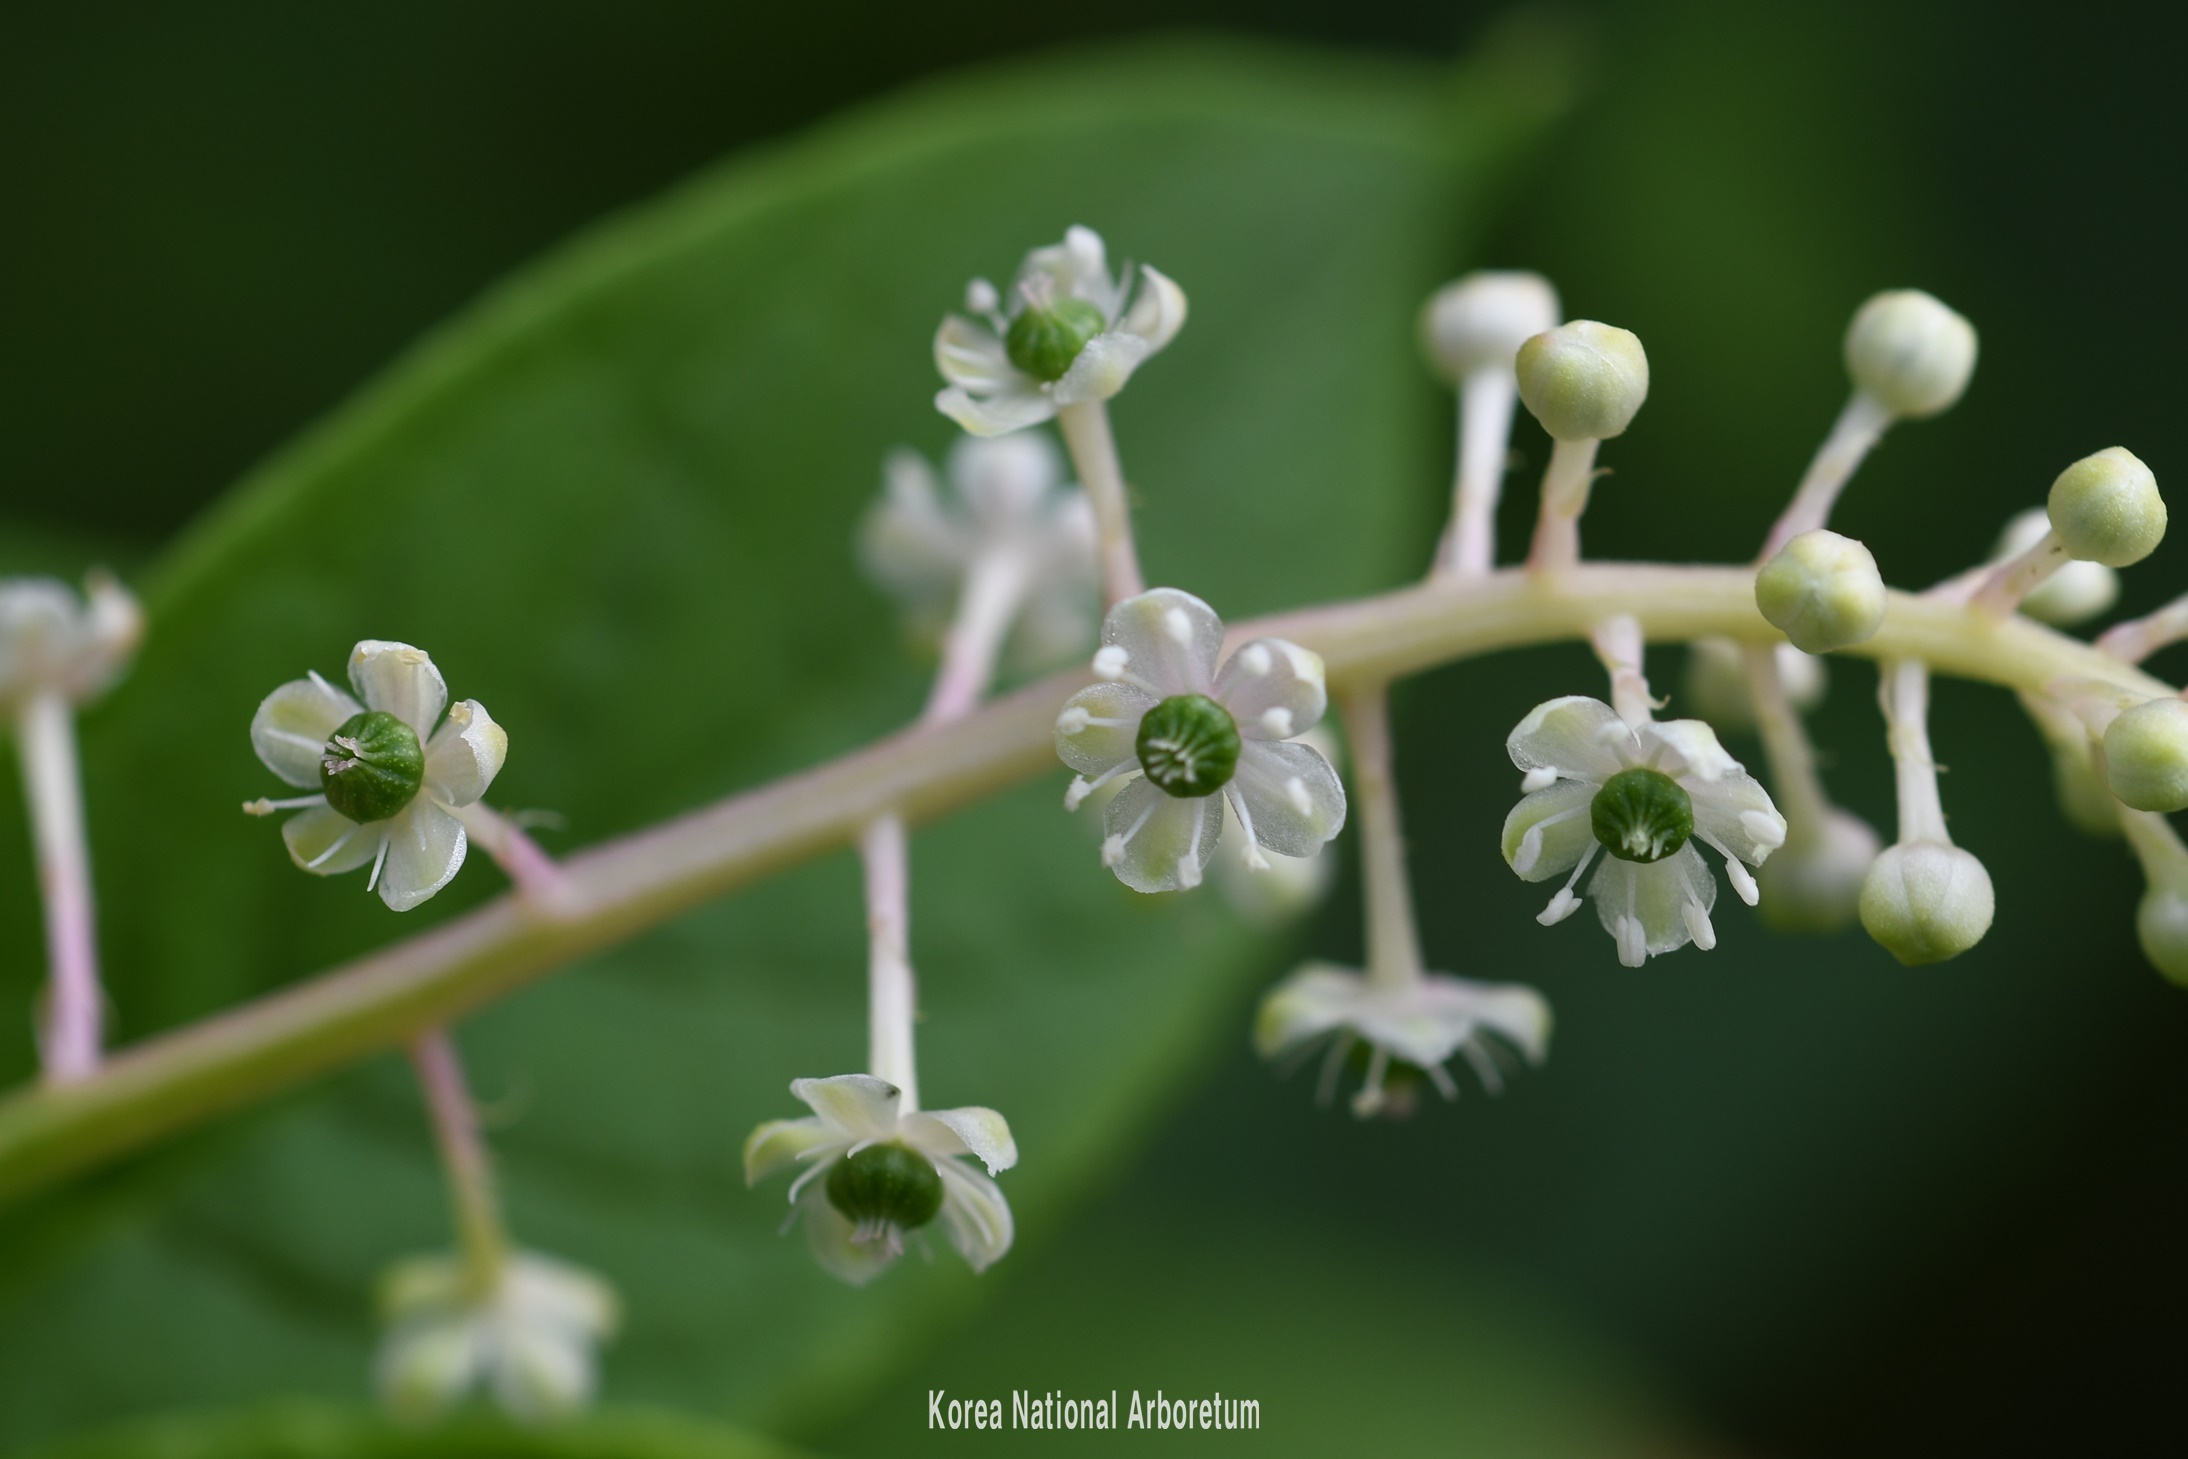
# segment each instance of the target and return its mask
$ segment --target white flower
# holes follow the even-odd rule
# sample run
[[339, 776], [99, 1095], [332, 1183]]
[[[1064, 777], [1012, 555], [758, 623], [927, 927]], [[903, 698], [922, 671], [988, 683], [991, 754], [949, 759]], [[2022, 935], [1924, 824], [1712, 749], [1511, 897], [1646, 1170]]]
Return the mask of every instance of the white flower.
[[903, 1235], [939, 1217], [953, 1245], [977, 1273], [1008, 1253], [1015, 1232], [1011, 1210], [997, 1183], [973, 1169], [964, 1157], [975, 1157], [992, 1175], [1017, 1164], [1017, 1149], [1003, 1116], [985, 1107], [899, 1113], [899, 1088], [869, 1074], [793, 1080], [790, 1092], [816, 1112], [811, 1117], [768, 1122], [753, 1130], [743, 1149], [748, 1186], [797, 1163], [806, 1166], [790, 1187], [789, 1198], [804, 1223], [813, 1256], [827, 1272], [857, 1286], [872, 1280], [903, 1251]]
[[1029, 252], [1005, 299], [986, 280], [975, 280], [967, 292], [967, 309], [985, 318], [986, 326], [954, 314], [945, 320], [935, 337], [935, 363], [950, 385], [936, 396], [936, 407], [976, 436], [1000, 435], [1048, 420], [1062, 407], [1115, 396], [1142, 362], [1165, 346], [1183, 325], [1188, 307], [1182, 289], [1153, 267], [1140, 266], [1140, 288], [1133, 290], [1129, 276], [1111, 278], [1102, 239], [1091, 228], [1073, 226], [1062, 243]]
[[120, 677], [143, 634], [143, 615], [133, 596], [108, 574], [89, 574], [82, 600], [63, 582], [47, 578], [0, 579], [0, 707], [15, 705], [42, 691], [56, 692], [78, 705], [101, 693]]
[[929, 640], [939, 635], [961, 593], [970, 591], [977, 571], [1002, 580], [990, 587], [1016, 605], [1009, 657], [1023, 669], [1041, 668], [1081, 651], [1093, 632], [1097, 580], [1094, 515], [1083, 491], [1064, 485], [1060, 452], [1044, 433], [1023, 433], [995, 439], [963, 438], [953, 447], [946, 464], [950, 491], [945, 497], [927, 460], [907, 449], [891, 453], [885, 465], [885, 491], [860, 526], [861, 558], [870, 576], [899, 600], [915, 633]]
[[1408, 1078], [1393, 1086], [1385, 1083], [1393, 1065], [1425, 1075], [1446, 1099], [1457, 1099], [1458, 1086], [1443, 1064], [1456, 1054], [1464, 1057], [1490, 1092], [1501, 1091], [1502, 1079], [1488, 1034], [1509, 1042], [1533, 1065], [1545, 1057], [1552, 1018], [1547, 1003], [1532, 987], [1487, 983], [1432, 972], [1396, 985], [1378, 985], [1356, 970], [1309, 962], [1265, 997], [1257, 1017], [1253, 1041], [1260, 1056], [1273, 1059], [1304, 1050], [1334, 1034], [1317, 1095], [1325, 1104], [1332, 1097], [1343, 1062], [1357, 1041], [1370, 1049], [1365, 1083], [1352, 1100], [1353, 1113], [1362, 1119], [1379, 1113], [1410, 1114], [1414, 1091]]
[[1254, 847], [1293, 857], [1313, 856], [1343, 828], [1346, 806], [1343, 786], [1323, 754], [1292, 740], [1319, 722], [1327, 703], [1320, 656], [1281, 639], [1249, 641], [1217, 669], [1224, 627], [1210, 606], [1183, 591], [1163, 588], [1125, 600], [1109, 610], [1093, 672], [1106, 681], [1076, 693], [1058, 716], [1055, 738], [1059, 756], [1078, 773], [1066, 795], [1066, 808], [1075, 809], [1094, 789], [1118, 778], [1131, 780], [1106, 806], [1102, 859], [1126, 885], [1144, 893], [1197, 887], [1219, 841], [1226, 799]]
[[418, 1256], [396, 1264], [381, 1281], [381, 1305], [387, 1328], [376, 1362], [376, 1383], [383, 1403], [400, 1420], [424, 1423], [444, 1413], [476, 1386], [484, 1386], [510, 1418], [539, 1423], [585, 1407], [595, 1389], [595, 1346], [615, 1332], [620, 1311], [613, 1289], [591, 1273], [545, 1256], [518, 1252], [499, 1260], [491, 1284], [481, 1291], [475, 1267], [455, 1255]]
[[1597, 796], [1617, 776], [1621, 789], [1648, 789], [1655, 781], [1624, 779], [1623, 771], [1653, 770], [1690, 800], [1690, 835], [1625, 840], [1606, 858], [1588, 887], [1603, 927], [1616, 939], [1621, 962], [1630, 967], [1692, 941], [1707, 951], [1716, 941], [1708, 916], [1716, 895], [1716, 882], [1693, 843], [1698, 840], [1725, 857], [1727, 875], [1744, 901], [1754, 906], [1758, 889], [1746, 866], [1759, 864], [1785, 840], [1786, 824], [1763, 787], [1723, 750], [1709, 726], [1695, 719], [1629, 726], [1607, 703], [1570, 695], [1538, 706], [1508, 737], [1507, 748], [1528, 792], [1506, 819], [1501, 842], [1505, 858], [1515, 872], [1531, 882], [1571, 873], [1538, 920], [1548, 926], [1571, 914], [1580, 902], [1572, 889], [1604, 843], [1599, 840]]
[[393, 910], [408, 910], [434, 895], [458, 872], [465, 858], [468, 837], [457, 811], [480, 800], [505, 761], [508, 736], [475, 699], [455, 703], [436, 733], [449, 692], [428, 654], [406, 644], [370, 640], [357, 643], [348, 663], [354, 698], [315, 674], [284, 684], [264, 700], [251, 723], [251, 743], [265, 765], [291, 786], [320, 789], [320, 794], [279, 801], [260, 799], [244, 806], [252, 814], [302, 808], [281, 828], [293, 861], [306, 871], [329, 876], [372, 864], [369, 884]]

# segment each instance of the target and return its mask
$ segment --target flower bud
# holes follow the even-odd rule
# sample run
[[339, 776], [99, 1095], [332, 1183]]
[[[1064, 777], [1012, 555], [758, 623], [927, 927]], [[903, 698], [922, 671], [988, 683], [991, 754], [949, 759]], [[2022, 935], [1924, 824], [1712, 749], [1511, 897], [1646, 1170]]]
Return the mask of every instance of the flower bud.
[[2120, 802], [2135, 809], [2164, 813], [2188, 809], [2188, 703], [2169, 695], [2134, 706], [2116, 716], [2103, 734], [2106, 782]]
[[1487, 368], [1513, 369], [1518, 351], [1528, 339], [1559, 324], [1560, 306], [1554, 288], [1538, 273], [1510, 271], [1477, 271], [1439, 289], [1424, 305], [1419, 322], [1421, 344], [1433, 371], [1448, 383], [1456, 384], [1475, 371]]
[[1921, 418], [1944, 412], [1960, 398], [1970, 380], [1977, 356], [1977, 335], [1968, 320], [1921, 290], [1896, 290], [1876, 294], [1858, 310], [1849, 327], [1844, 350], [1847, 369], [1857, 388], [1898, 417]]
[[1783, 932], [1833, 932], [1853, 921], [1858, 909], [1866, 877], [1879, 853], [1879, 838], [1866, 822], [1847, 812], [1832, 807], [1822, 826], [1790, 840], [1764, 863], [1756, 874], [1762, 894], [1759, 908], [1766, 923]]
[[1572, 321], [1527, 339], [1518, 352], [1516, 365], [1522, 401], [1553, 438], [1562, 441], [1602, 440], [1623, 434], [1646, 398], [1649, 381], [1648, 363], [1640, 340], [1629, 331], [1592, 321]]
[[[2081, 623], [2107, 612], [2119, 595], [2119, 579], [2113, 569], [2095, 561], [2072, 560], [2062, 566], [2020, 600], [2019, 611], [2042, 622], [2063, 627]], [[2036, 546], [2051, 529], [2047, 512], [2033, 507], [2009, 520], [1994, 551], [1994, 561], [2005, 562]]]
[[1935, 841], [1913, 841], [1889, 847], [1876, 858], [1864, 881], [1858, 904], [1861, 921], [1870, 936], [1905, 965], [1914, 966], [1949, 960], [1974, 946], [1990, 928], [1995, 908], [1993, 886], [1984, 866], [1971, 852]]
[[1816, 529], [1796, 535], [1758, 574], [1754, 593], [1761, 616], [1785, 633], [1794, 646], [1808, 653], [1821, 653], [1858, 644], [1873, 636], [1881, 624], [1888, 596], [1872, 554], [1862, 543], [1825, 529]]
[[2112, 446], [2081, 459], [2062, 472], [2051, 486], [2047, 507], [2049, 524], [2073, 558], [2124, 568], [2150, 554], [2162, 540], [2167, 523], [2167, 511], [2150, 469], [2127, 449]]
[[2151, 886], [2138, 905], [2136, 923], [2138, 940], [2146, 957], [2155, 968], [2173, 982], [2188, 985], [2188, 895], [2165, 886]]

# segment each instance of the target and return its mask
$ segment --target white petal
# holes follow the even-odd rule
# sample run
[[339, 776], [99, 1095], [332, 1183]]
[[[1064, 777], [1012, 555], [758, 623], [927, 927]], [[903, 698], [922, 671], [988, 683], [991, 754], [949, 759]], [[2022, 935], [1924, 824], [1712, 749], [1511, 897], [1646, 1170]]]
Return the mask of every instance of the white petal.
[[506, 760], [507, 735], [477, 700], [465, 700], [451, 707], [447, 721], [426, 745], [424, 768], [425, 784], [445, 803], [457, 807], [471, 804], [482, 797]]
[[1538, 992], [1522, 985], [1479, 982], [1432, 973], [1406, 989], [1383, 993], [1369, 989], [1352, 1024], [1364, 1039], [1400, 1058], [1423, 1068], [1441, 1064], [1486, 1028], [1513, 1043], [1533, 1062], [1539, 1062], [1547, 1046], [1549, 1008]]
[[1231, 711], [1244, 738], [1287, 739], [1311, 729], [1323, 717], [1327, 702], [1324, 665], [1321, 656], [1282, 639], [1267, 638], [1249, 641], [1226, 661], [1216, 679], [1213, 696]]
[[1105, 810], [1104, 860], [1123, 883], [1137, 891], [1149, 893], [1188, 889], [1197, 884], [1217, 846], [1222, 822], [1222, 797], [1179, 798], [1168, 795], [1143, 778], [1132, 781], [1110, 801]]
[[862, 518], [859, 535], [860, 561], [870, 576], [901, 599], [922, 601], [947, 598], [954, 590], [969, 551], [964, 527], [944, 512], [929, 464], [914, 451], [893, 450], [884, 464], [885, 491]]
[[1223, 623], [1210, 606], [1189, 593], [1169, 588], [1158, 588], [1117, 603], [1106, 616], [1102, 630], [1102, 643], [1124, 650], [1125, 670], [1161, 696], [1210, 692], [1223, 640]]
[[382, 825], [363, 827], [323, 805], [301, 811], [283, 823], [282, 834], [292, 858], [299, 867], [320, 875], [335, 875], [357, 869], [375, 859], [387, 828]]
[[1546, 788], [1524, 796], [1508, 814], [1501, 833], [1501, 850], [1508, 865], [1526, 881], [1543, 881], [1569, 872], [1595, 842], [1589, 808], [1598, 787], [1587, 781], [1559, 779]]
[[1136, 738], [1143, 715], [1157, 702], [1154, 697], [1134, 686], [1121, 683], [1099, 683], [1074, 694], [1060, 713], [1053, 738], [1060, 758], [1073, 769], [1085, 775], [1098, 775], [1121, 763], [1136, 760]]
[[1029, 376], [992, 395], [977, 397], [956, 386], [946, 388], [935, 396], [936, 408], [974, 436], [995, 436], [1032, 426], [1052, 418], [1059, 406], [1048, 393], [1032, 387]]
[[1620, 919], [1637, 918], [1642, 932], [1641, 945], [1648, 955], [1662, 954], [1686, 945], [1691, 935], [1684, 907], [1691, 899], [1706, 913], [1714, 906], [1717, 882], [1691, 841], [1678, 852], [1657, 862], [1641, 864], [1606, 855], [1587, 889], [1605, 930], [1618, 938]]
[[1690, 719], [1647, 724], [1638, 729], [1641, 759], [1675, 778], [1693, 794], [1698, 785], [1706, 785], [1742, 772], [1742, 765], [1724, 750], [1713, 729], [1702, 720]]
[[376, 887], [383, 901], [391, 910], [406, 911], [424, 902], [449, 882], [463, 865], [468, 843], [462, 823], [422, 795], [386, 823], [390, 847]]
[[383, 1404], [399, 1420], [414, 1423], [430, 1421], [449, 1409], [477, 1380], [487, 1356], [482, 1326], [468, 1314], [457, 1313], [399, 1324], [384, 1337], [375, 1364], [375, 1386]]
[[1141, 288], [1119, 328], [1124, 332], [1137, 336], [1146, 342], [1150, 354], [1164, 348], [1182, 327], [1187, 317], [1186, 295], [1175, 282], [1151, 266], [1141, 265]]
[[1322, 1037], [1356, 1016], [1365, 981], [1358, 972], [1324, 963], [1307, 963], [1265, 996], [1256, 1015], [1253, 1037], [1254, 1047], [1262, 1058], [1273, 1058]]
[[743, 1154], [746, 1183], [750, 1186], [781, 1170], [820, 1158], [818, 1151], [847, 1148], [852, 1141], [845, 1131], [820, 1117], [768, 1121], [755, 1128], [745, 1142]]
[[320, 759], [329, 738], [341, 724], [362, 711], [362, 706], [349, 696], [316, 675], [285, 683], [261, 702], [250, 727], [251, 744], [263, 763], [286, 783], [301, 788], [317, 789], [321, 786]]
[[950, 384], [978, 394], [992, 394], [1006, 389], [1026, 378], [1010, 363], [1004, 342], [990, 330], [954, 314], [944, 320], [934, 339], [934, 357], [938, 370]]
[[821, 1119], [850, 1137], [852, 1143], [892, 1138], [897, 1129], [900, 1092], [893, 1084], [869, 1074], [852, 1074], [822, 1078], [802, 1078], [791, 1082], [790, 1093], [810, 1106]]
[[1737, 768], [1712, 784], [1681, 781], [1689, 791], [1697, 833], [1751, 864], [1760, 865], [1785, 839], [1786, 823], [1760, 782]]
[[1246, 740], [1242, 745], [1233, 783], [1251, 818], [1255, 840], [1265, 849], [1288, 856], [1313, 856], [1342, 830], [1346, 817], [1346, 800], [1342, 785], [1330, 763], [1316, 750], [1305, 743]]
[[1567, 778], [1603, 781], [1626, 767], [1621, 751], [1631, 752], [1634, 733], [1607, 703], [1583, 696], [1567, 696], [1538, 705], [1507, 737], [1507, 751], [1516, 766], [1524, 771], [1551, 767]]
[[593, 1338], [610, 1335], [620, 1323], [620, 1303], [613, 1287], [592, 1272], [544, 1254], [526, 1251], [513, 1254], [504, 1269], [504, 1303], [513, 1316], [528, 1325], [547, 1326]]
[[[829, 1202], [820, 1182], [815, 1182], [800, 1194], [797, 1205], [810, 1250], [817, 1263], [830, 1274], [852, 1285], [863, 1286], [875, 1278], [893, 1261], [898, 1252], [885, 1241], [853, 1242], [853, 1223]], [[945, 1210], [947, 1202], [947, 1183], [945, 1178]]]
[[448, 697], [445, 682], [428, 654], [412, 646], [390, 641], [367, 640], [356, 644], [349, 661], [349, 676], [352, 688], [368, 709], [390, 713], [410, 726], [424, 740], [439, 719]]
[[1495, 983], [1457, 978], [1441, 974], [1428, 974], [1425, 980], [1428, 991], [1423, 997], [1433, 1005], [1448, 1001], [1453, 1007], [1463, 1009], [1480, 1026], [1516, 1047], [1531, 1063], [1540, 1064], [1545, 1057], [1553, 1020], [1548, 1003], [1536, 989], [1522, 984]]
[[983, 1272], [1009, 1251], [1014, 1238], [1014, 1222], [1008, 1202], [995, 1182], [955, 1160], [944, 1160], [936, 1163], [945, 1187], [941, 1215], [953, 1244], [975, 1272]]
[[568, 1415], [587, 1405], [593, 1395], [595, 1367], [591, 1342], [564, 1331], [523, 1328], [504, 1324], [490, 1358], [491, 1384], [497, 1402], [509, 1417], [521, 1423], [538, 1423]]
[[903, 1118], [902, 1132], [909, 1143], [943, 1163], [948, 1157], [969, 1154], [981, 1160], [991, 1174], [1014, 1167], [1019, 1155], [1006, 1120], [996, 1111], [983, 1107], [964, 1107], [946, 1110], [917, 1112]]
[[1113, 332], [1098, 335], [1087, 342], [1064, 375], [1054, 383], [1052, 394], [1058, 407], [1094, 400], [1105, 400], [1120, 392], [1135, 370], [1152, 351], [1147, 342], [1135, 335]]

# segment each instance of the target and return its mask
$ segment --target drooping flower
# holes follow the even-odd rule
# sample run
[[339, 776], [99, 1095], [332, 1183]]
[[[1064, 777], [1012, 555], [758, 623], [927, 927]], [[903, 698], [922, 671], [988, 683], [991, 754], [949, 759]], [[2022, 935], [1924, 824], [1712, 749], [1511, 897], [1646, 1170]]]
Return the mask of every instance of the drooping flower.
[[464, 862], [468, 838], [459, 811], [482, 798], [506, 758], [507, 735], [475, 699], [457, 702], [440, 721], [449, 695], [444, 680], [427, 653], [406, 644], [369, 640], [357, 644], [348, 662], [353, 698], [315, 673], [283, 685], [264, 700], [251, 723], [252, 745], [265, 765], [288, 784], [320, 793], [281, 801], [259, 799], [244, 806], [252, 815], [299, 808], [281, 829], [292, 858], [300, 868], [323, 876], [372, 865], [369, 887], [393, 910], [408, 910], [432, 896], [454, 876]]
[[1303, 1053], [1325, 1038], [1330, 1041], [1317, 1096], [1325, 1103], [1333, 1096], [1340, 1071], [1357, 1044], [1367, 1048], [1364, 1084], [1351, 1101], [1356, 1117], [1411, 1114], [1418, 1078], [1424, 1077], [1447, 1099], [1457, 1099], [1458, 1085], [1444, 1065], [1455, 1055], [1465, 1058], [1490, 1093], [1501, 1091], [1502, 1079], [1491, 1036], [1511, 1045], [1532, 1065], [1545, 1058], [1552, 1017], [1546, 1001], [1530, 986], [1474, 981], [1435, 972], [1381, 985], [1361, 971], [1309, 962], [1276, 987], [1262, 1002], [1253, 1034], [1257, 1053], [1270, 1060]]
[[1060, 453], [1046, 434], [1029, 432], [994, 439], [960, 438], [947, 459], [948, 494], [943, 493], [931, 465], [915, 451], [896, 450], [885, 463], [885, 495], [868, 511], [860, 530], [861, 558], [870, 576], [900, 602], [915, 636], [937, 639], [958, 603], [982, 593], [1010, 609], [1009, 659], [1022, 669], [1040, 669], [1081, 651], [1093, 632], [1096, 579], [1094, 516], [1083, 491], [1066, 485]]
[[1110, 275], [1103, 240], [1091, 229], [1074, 225], [1061, 243], [1030, 251], [1005, 297], [983, 278], [972, 281], [965, 306], [985, 324], [955, 314], [946, 318], [935, 337], [935, 362], [950, 385], [936, 396], [936, 407], [976, 436], [999, 435], [1043, 422], [1068, 405], [1115, 396], [1140, 364], [1167, 345], [1183, 324], [1188, 308], [1183, 290], [1156, 269], [1142, 264], [1136, 290], [1130, 277]]
[[[900, 1089], [869, 1074], [793, 1080], [790, 1092], [814, 1110], [812, 1117], [763, 1123], [746, 1139], [744, 1161], [748, 1186], [796, 1164], [805, 1166], [788, 1192], [815, 1258], [832, 1276], [864, 1286], [901, 1254], [905, 1235], [939, 1218], [952, 1244], [976, 1272], [985, 1270], [1009, 1250], [1015, 1233], [1010, 1206], [991, 1176], [1017, 1164], [1017, 1149], [1005, 1119], [993, 1109], [970, 1107], [937, 1111], [900, 1111]], [[985, 1177], [970, 1166], [968, 1157], [986, 1166]]]
[[475, 1387], [483, 1387], [503, 1411], [520, 1422], [540, 1422], [572, 1413], [589, 1403], [596, 1385], [596, 1347], [615, 1333], [620, 1309], [612, 1287], [587, 1271], [541, 1254], [518, 1252], [502, 1257], [483, 1286], [475, 1265], [456, 1255], [420, 1256], [396, 1264], [381, 1281], [380, 1304], [387, 1327], [375, 1366], [381, 1400], [399, 1420], [425, 1423], [447, 1412]]
[[57, 693], [70, 704], [81, 704], [103, 692], [121, 675], [143, 634], [143, 615], [134, 597], [110, 575], [95, 572], [88, 577], [82, 599], [63, 582], [47, 578], [0, 579], [0, 709], [18, 707], [36, 693]]
[[1055, 736], [1059, 756], [1077, 773], [1065, 799], [1073, 810], [1096, 788], [1118, 778], [1131, 781], [1106, 804], [1102, 859], [1126, 885], [1144, 893], [1197, 887], [1219, 841], [1226, 800], [1255, 847], [1294, 857], [1312, 856], [1341, 831], [1345, 818], [1345, 791], [1326, 758], [1295, 739], [1320, 721], [1327, 703], [1320, 656], [1279, 638], [1254, 639], [1217, 667], [1225, 629], [1211, 607], [1188, 593], [1165, 587], [1119, 602], [1105, 620], [1093, 671], [1105, 681], [1074, 694], [1058, 717]]
[[1708, 845], [1725, 859], [1727, 874], [1743, 901], [1754, 906], [1759, 896], [1749, 865], [1759, 865], [1785, 840], [1786, 825], [1764, 788], [1724, 751], [1710, 727], [1696, 719], [1628, 725], [1609, 705], [1585, 696], [1567, 696], [1536, 707], [1507, 738], [1508, 754], [1524, 773], [1524, 795], [1503, 824], [1502, 851], [1513, 871], [1530, 882], [1570, 874], [1538, 920], [1550, 926], [1579, 908], [1574, 887], [1600, 851], [1608, 851], [1587, 889], [1603, 926], [1616, 940], [1621, 962], [1632, 968], [1692, 941], [1707, 951], [1717, 940], [1709, 919], [1717, 883], [1693, 843]]

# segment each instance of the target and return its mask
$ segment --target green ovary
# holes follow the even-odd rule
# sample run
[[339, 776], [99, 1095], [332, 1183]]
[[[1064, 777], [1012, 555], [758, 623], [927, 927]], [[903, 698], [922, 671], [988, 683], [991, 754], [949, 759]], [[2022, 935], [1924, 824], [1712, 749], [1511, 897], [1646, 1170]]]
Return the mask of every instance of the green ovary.
[[361, 824], [393, 817], [413, 800], [423, 781], [423, 752], [416, 731], [395, 716], [379, 710], [357, 714], [338, 727], [324, 748], [321, 759], [321, 782], [331, 808], [347, 818]]
[[1144, 715], [1138, 732], [1135, 751], [1148, 780], [1167, 794], [1182, 798], [1206, 797], [1220, 790], [1234, 775], [1242, 744], [1233, 718], [1224, 707], [1205, 695], [1189, 694], [1165, 698]]
[[1635, 768], [1620, 772], [1602, 784], [1589, 808], [1594, 835], [1612, 856], [1638, 863], [1652, 863], [1676, 853], [1693, 834], [1693, 807], [1688, 793], [1669, 776], [1653, 769]]

